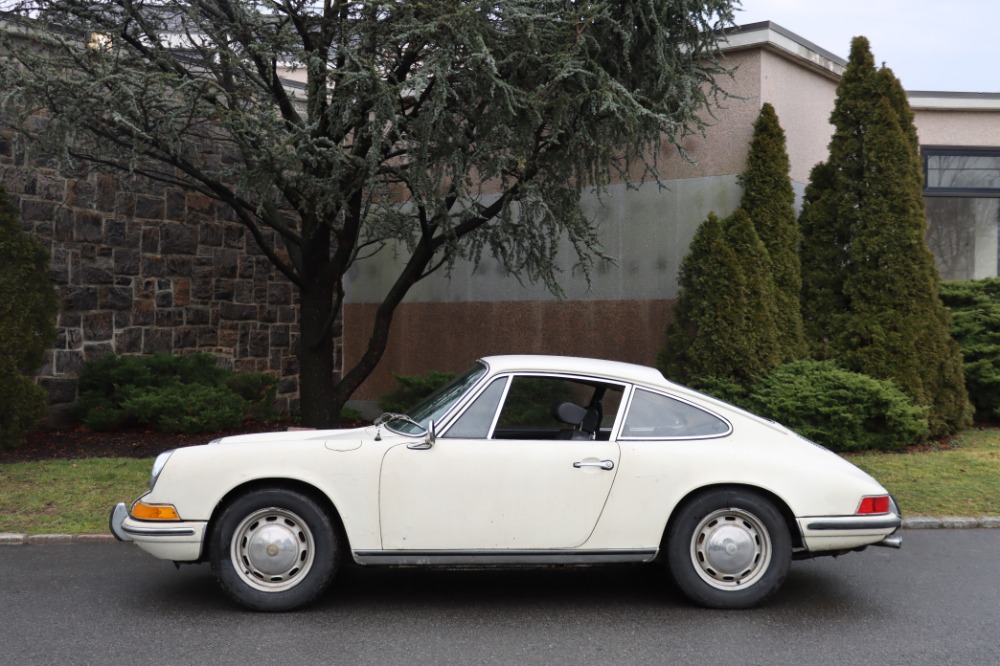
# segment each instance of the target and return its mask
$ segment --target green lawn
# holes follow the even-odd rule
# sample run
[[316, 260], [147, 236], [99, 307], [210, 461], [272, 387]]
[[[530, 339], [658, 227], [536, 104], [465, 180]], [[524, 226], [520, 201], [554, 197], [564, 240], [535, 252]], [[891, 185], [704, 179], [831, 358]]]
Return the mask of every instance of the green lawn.
[[0, 464], [0, 531], [29, 534], [61, 533], [66, 534], [104, 533], [108, 531], [108, 517], [111, 507], [119, 501], [130, 503], [146, 489], [153, 459], [95, 458], [80, 460], [58, 460], [30, 463]]
[[866, 454], [849, 456], [848, 460], [870, 473], [895, 495], [905, 516], [1000, 516], [1000, 429], [971, 429], [962, 432], [949, 447], [901, 454]]
[[[60, 533], [71, 534], [106, 533], [109, 509], [119, 501], [130, 502], [145, 491], [153, 459], [111, 458], [10, 464], [0, 464], [0, 531], [29, 534]], [[969, 429], [947, 447], [904, 453], [849, 455], [848, 459], [874, 476], [896, 496], [905, 516], [1000, 516], [1000, 429]]]

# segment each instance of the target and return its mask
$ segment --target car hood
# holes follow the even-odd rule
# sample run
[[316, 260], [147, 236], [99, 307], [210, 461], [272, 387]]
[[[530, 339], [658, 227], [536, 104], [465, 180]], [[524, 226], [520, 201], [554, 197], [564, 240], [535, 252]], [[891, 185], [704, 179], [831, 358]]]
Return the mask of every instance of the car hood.
[[227, 436], [213, 441], [213, 445], [227, 445], [273, 443], [295, 443], [312, 441], [325, 443], [326, 447], [332, 450], [351, 450], [361, 446], [362, 441], [374, 439], [374, 426], [346, 429], [296, 429], [285, 431], [278, 431]]

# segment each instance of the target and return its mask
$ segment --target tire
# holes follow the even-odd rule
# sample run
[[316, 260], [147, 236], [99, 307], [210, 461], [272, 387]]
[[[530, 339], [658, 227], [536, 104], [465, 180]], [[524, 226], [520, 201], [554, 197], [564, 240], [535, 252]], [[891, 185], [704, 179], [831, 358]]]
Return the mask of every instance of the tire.
[[734, 489], [714, 491], [701, 495], [681, 508], [672, 522], [667, 537], [667, 565], [678, 587], [692, 601], [704, 607], [724, 609], [741, 609], [758, 606], [778, 590], [786, 578], [791, 560], [791, 537], [785, 520], [771, 501], [751, 490]]
[[249, 492], [239, 497], [223, 510], [212, 533], [209, 557], [214, 574], [225, 592], [238, 603], [252, 610], [273, 612], [292, 610], [313, 601], [328, 588], [338, 568], [339, 540], [328, 515], [315, 501], [305, 495], [285, 489], [263, 489]]

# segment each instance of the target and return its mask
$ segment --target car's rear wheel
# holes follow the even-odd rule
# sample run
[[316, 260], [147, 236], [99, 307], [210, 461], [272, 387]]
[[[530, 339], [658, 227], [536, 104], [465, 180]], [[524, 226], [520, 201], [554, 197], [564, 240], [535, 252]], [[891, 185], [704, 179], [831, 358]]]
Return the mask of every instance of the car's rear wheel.
[[760, 494], [749, 490], [715, 490], [700, 496], [682, 507], [672, 522], [667, 538], [667, 564], [678, 586], [691, 600], [705, 607], [734, 609], [753, 607], [763, 602], [779, 589], [787, 574], [791, 559], [791, 540], [787, 525], [774, 504]]
[[264, 611], [289, 611], [312, 601], [329, 586], [337, 569], [339, 549], [338, 538], [328, 515], [316, 502], [306, 495], [286, 489], [260, 489], [243, 494], [226, 507], [220, 515], [210, 543], [210, 559], [213, 570], [222, 587], [234, 600], [250, 609]]

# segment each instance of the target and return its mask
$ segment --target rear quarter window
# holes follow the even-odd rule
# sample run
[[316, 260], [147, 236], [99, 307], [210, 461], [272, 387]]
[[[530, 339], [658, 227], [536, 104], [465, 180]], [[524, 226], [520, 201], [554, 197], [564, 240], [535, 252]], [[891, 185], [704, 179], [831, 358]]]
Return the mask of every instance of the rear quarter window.
[[636, 389], [629, 405], [620, 438], [631, 439], [667, 439], [711, 437], [719, 437], [728, 434], [731, 430], [730, 424], [721, 418], [689, 403], [661, 394], [641, 389]]

